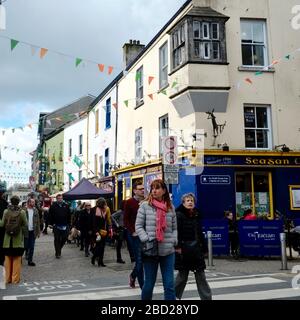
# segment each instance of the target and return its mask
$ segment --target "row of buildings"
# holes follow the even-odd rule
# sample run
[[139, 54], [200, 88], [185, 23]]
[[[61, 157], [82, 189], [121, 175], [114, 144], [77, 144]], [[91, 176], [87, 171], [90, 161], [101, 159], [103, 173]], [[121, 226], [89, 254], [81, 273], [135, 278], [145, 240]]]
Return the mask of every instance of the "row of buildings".
[[[181, 195], [187, 192], [195, 192], [199, 206], [205, 217], [213, 219], [222, 217], [224, 210], [231, 210], [240, 217], [245, 209], [252, 208], [257, 215], [266, 215], [272, 219], [276, 210], [286, 214], [296, 214], [300, 212], [300, 33], [291, 26], [293, 0], [188, 0], [183, 5], [146, 46], [135, 40], [131, 40], [123, 46], [124, 69], [97, 97], [87, 96], [49, 114], [40, 114], [39, 138], [40, 142], [33, 158], [33, 170], [39, 192], [47, 188], [51, 194], [71, 189], [83, 178], [87, 178], [99, 187], [114, 192], [114, 204], [117, 208], [122, 200], [131, 196], [133, 181], [143, 178], [146, 192], [154, 178], [167, 178], [175, 205], [179, 204]], [[164, 167], [162, 163], [163, 142], [167, 136], [176, 136], [178, 152], [177, 166]], [[199, 153], [199, 146], [204, 148], [204, 154]]]

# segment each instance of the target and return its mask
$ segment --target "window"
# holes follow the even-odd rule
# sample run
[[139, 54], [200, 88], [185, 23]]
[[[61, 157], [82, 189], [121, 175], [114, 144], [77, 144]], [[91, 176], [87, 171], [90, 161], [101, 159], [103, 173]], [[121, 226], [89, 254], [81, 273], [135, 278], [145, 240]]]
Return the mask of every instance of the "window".
[[173, 68], [175, 68], [181, 65], [185, 60], [185, 24], [182, 24], [182, 25], [178, 27], [174, 33], [172, 35], [172, 47], [173, 53], [172, 51], [173, 64]]
[[59, 161], [63, 161], [63, 143], [60, 143], [59, 156]]
[[72, 157], [72, 139], [69, 139], [69, 157]]
[[82, 155], [83, 151], [83, 135], [79, 135], [79, 155]]
[[236, 209], [237, 217], [241, 218], [246, 210], [249, 209], [259, 217], [263, 217], [268, 216], [268, 218], [273, 218], [273, 203], [271, 202], [272, 178], [272, 172], [237, 172], [235, 177], [236, 189]]
[[266, 22], [263, 20], [241, 20], [242, 56], [242, 62], [244, 66], [264, 66], [268, 65], [267, 56], [266, 26]]
[[160, 89], [166, 87], [168, 84], [168, 43], [166, 42], [159, 50], [159, 87]]
[[99, 132], [99, 110], [96, 110], [95, 115], [95, 134], [97, 135]]
[[94, 175], [97, 176], [98, 176], [98, 154], [95, 154], [94, 157]]
[[221, 60], [220, 49], [220, 30], [219, 23], [215, 23], [203, 22], [195, 20], [193, 23], [194, 45], [194, 53], [195, 57], [204, 60]]
[[136, 105], [138, 106], [142, 104], [143, 102], [143, 95], [144, 97], [143, 88], [143, 66], [139, 68], [136, 73]]
[[82, 170], [78, 171], [78, 181], [80, 182], [82, 179]]
[[138, 128], [140, 129], [136, 129], [135, 134], [135, 162], [136, 164], [141, 162], [142, 156], [142, 128]]
[[111, 126], [111, 98], [110, 98], [106, 100], [106, 129], [109, 129]]
[[161, 157], [162, 155], [162, 138], [168, 136], [169, 134], [169, 121], [168, 114], [159, 118], [159, 153]]
[[105, 161], [104, 174], [106, 177], [109, 176], [109, 170], [110, 172], [109, 166], [110, 168], [109, 157], [109, 148], [105, 149]]
[[244, 115], [245, 137], [245, 144], [246, 148], [253, 149], [271, 149], [271, 143], [270, 120], [270, 107], [259, 106], [245, 105], [244, 108]]
[[103, 164], [104, 166], [103, 160], [103, 156], [100, 156], [99, 159], [100, 166], [99, 170], [100, 176], [103, 176]]

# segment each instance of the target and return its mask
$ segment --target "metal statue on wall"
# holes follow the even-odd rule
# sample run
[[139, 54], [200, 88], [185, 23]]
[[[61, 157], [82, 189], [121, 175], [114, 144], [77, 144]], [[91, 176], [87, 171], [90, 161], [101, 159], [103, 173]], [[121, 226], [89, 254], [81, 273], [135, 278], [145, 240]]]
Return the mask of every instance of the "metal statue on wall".
[[214, 109], [210, 112], [206, 112], [207, 115], [208, 113], [208, 118], [206, 119], [210, 119], [212, 120], [213, 132], [214, 141], [213, 145], [215, 145], [215, 141], [218, 136], [222, 133], [226, 125], [226, 120], [224, 124], [217, 124], [216, 117], [214, 114]]

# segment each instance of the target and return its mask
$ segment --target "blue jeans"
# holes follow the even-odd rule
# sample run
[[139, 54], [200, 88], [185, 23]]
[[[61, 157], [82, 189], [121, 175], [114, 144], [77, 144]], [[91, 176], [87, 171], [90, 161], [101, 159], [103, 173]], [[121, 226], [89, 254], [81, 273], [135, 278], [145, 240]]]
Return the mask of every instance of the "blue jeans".
[[164, 300], [176, 300], [175, 294], [174, 281], [174, 272], [175, 254], [173, 253], [166, 256], [159, 256], [159, 259], [155, 260], [144, 260], [145, 281], [144, 285], [142, 289], [142, 300], [152, 300], [153, 290], [155, 285], [157, 274], [158, 269], [158, 265], [160, 265], [164, 289]]
[[129, 232], [128, 234], [128, 239], [133, 250], [135, 261], [135, 265], [133, 271], [132, 269], [131, 277], [134, 279], [138, 278], [138, 282], [141, 289], [143, 288], [144, 282], [144, 274], [142, 258], [141, 253], [141, 244], [140, 240], [138, 236], [133, 237]]

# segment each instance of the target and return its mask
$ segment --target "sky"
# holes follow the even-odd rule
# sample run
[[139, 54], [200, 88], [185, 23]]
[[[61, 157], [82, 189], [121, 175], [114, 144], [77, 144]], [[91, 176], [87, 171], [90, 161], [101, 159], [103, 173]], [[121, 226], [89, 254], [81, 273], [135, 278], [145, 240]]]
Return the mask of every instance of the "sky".
[[[87, 94], [98, 96], [101, 92], [122, 70], [123, 53], [121, 48], [129, 39], [140, 40], [142, 44], [147, 45], [151, 40], [181, 6], [185, 0], [66, 0], [6, 0], [3, 4], [6, 10], [6, 30], [0, 32], [0, 148], [1, 152], [0, 169], [0, 181], [5, 173], [10, 176], [9, 183], [18, 182], [27, 183], [30, 172], [31, 158], [29, 153], [37, 147], [37, 124], [39, 113], [52, 111], [60, 108]], [[100, 73], [96, 63], [105, 64], [105, 72], [108, 66], [114, 66], [111, 76], [106, 72]], [[40, 48], [47, 48], [48, 52], [41, 60], [40, 56]], [[11, 51], [11, 39], [20, 41], [16, 47]], [[75, 68], [76, 58], [81, 58], [82, 62]]]

